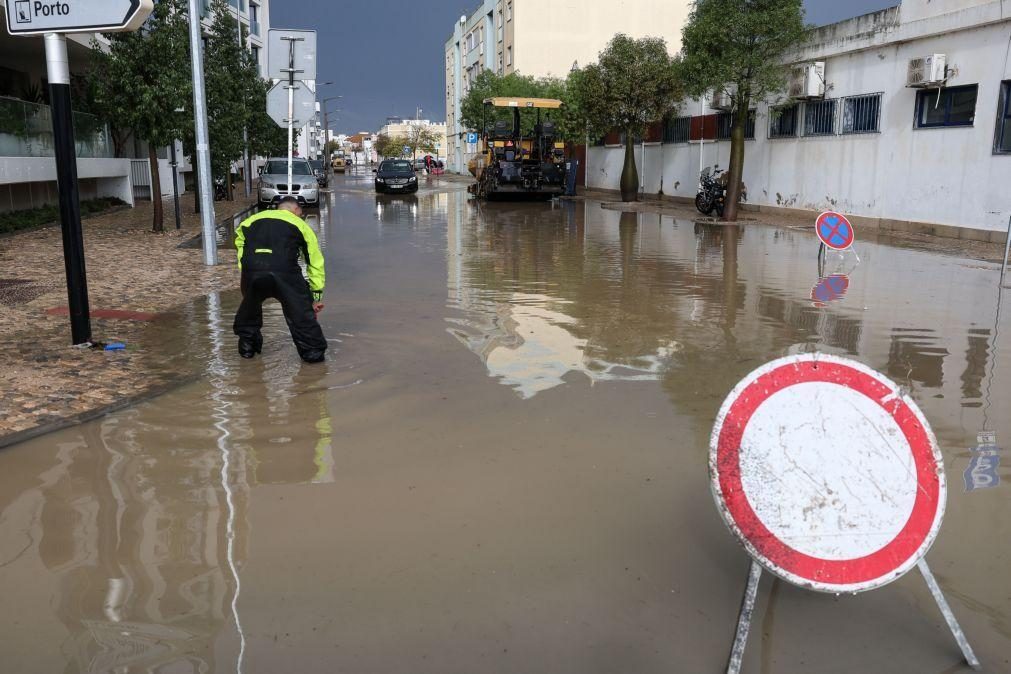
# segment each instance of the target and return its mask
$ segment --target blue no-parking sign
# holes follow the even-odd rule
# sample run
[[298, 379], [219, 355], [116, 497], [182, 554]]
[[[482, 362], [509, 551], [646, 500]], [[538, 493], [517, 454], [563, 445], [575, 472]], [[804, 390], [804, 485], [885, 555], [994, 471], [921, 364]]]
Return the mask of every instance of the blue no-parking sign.
[[826, 211], [819, 216], [816, 221], [816, 232], [819, 239], [828, 247], [837, 250], [845, 250], [852, 246], [855, 239], [855, 234], [852, 225], [844, 215], [830, 211]]

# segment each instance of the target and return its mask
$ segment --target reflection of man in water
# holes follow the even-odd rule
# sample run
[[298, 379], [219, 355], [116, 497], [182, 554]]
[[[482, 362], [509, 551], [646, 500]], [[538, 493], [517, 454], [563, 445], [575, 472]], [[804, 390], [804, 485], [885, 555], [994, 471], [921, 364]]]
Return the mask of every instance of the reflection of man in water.
[[[293, 340], [301, 358], [307, 362], [323, 361], [327, 344], [317, 320], [318, 313], [323, 309], [322, 296], [325, 278], [323, 257], [315, 234], [302, 218], [302, 210], [296, 198], [284, 197], [276, 209], [260, 212], [243, 221], [237, 229], [235, 241], [241, 274], [242, 301], [235, 317], [234, 332], [239, 338], [238, 351], [243, 358], [252, 358], [262, 350], [262, 302], [268, 298], [274, 298], [280, 303]], [[305, 262], [308, 280], [303, 275], [298, 262], [300, 255]]]

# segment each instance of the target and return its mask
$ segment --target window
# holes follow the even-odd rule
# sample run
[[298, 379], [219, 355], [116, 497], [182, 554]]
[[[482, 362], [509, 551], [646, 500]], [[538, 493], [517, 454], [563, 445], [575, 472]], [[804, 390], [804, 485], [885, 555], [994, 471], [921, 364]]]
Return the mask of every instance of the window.
[[998, 116], [995, 137], [995, 146], [994, 151], [997, 153], [1011, 153], [1011, 80], [1003, 82], [1001, 86], [1000, 99], [998, 105]]
[[498, 71], [501, 75], [504, 71], [504, 63], [503, 56], [502, 52], [499, 52], [498, 57]]
[[881, 93], [875, 94], [848, 97], [843, 99], [842, 128], [841, 133], [846, 134], [879, 132]]
[[257, 73], [261, 75], [260, 52], [260, 47], [253, 45], [251, 47], [252, 57], [256, 67]]
[[799, 112], [799, 104], [770, 108], [769, 129], [768, 138], [776, 138], [797, 137], [797, 124]]
[[820, 101], [807, 102], [804, 107], [804, 121], [803, 136], [816, 136], [833, 135], [835, 131], [835, 126], [837, 99], [827, 99]]
[[667, 118], [664, 123], [662, 143], [687, 143], [690, 139], [691, 117], [683, 116], [684, 117]]
[[512, 48], [510, 45], [506, 50], [506, 57], [505, 66], [512, 66]]
[[[729, 111], [718, 113], [716, 121], [717, 125], [716, 140], [730, 140], [733, 123], [733, 112]], [[754, 140], [755, 136], [755, 110], [749, 110], [748, 117], [745, 127], [745, 140]]]
[[955, 126], [972, 126], [974, 122], [978, 85], [963, 86], [921, 90], [917, 93], [916, 112], [916, 128], [925, 128]]
[[512, 4], [511, 0], [506, 4], [506, 21], [511, 21], [512, 19]]

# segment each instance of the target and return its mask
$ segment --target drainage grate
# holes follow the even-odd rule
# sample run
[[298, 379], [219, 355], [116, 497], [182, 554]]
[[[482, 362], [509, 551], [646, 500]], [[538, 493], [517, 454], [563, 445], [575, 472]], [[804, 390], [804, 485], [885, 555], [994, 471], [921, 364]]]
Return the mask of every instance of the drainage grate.
[[53, 286], [49, 283], [41, 283], [26, 279], [0, 279], [0, 305], [12, 307], [29, 302], [47, 293]]

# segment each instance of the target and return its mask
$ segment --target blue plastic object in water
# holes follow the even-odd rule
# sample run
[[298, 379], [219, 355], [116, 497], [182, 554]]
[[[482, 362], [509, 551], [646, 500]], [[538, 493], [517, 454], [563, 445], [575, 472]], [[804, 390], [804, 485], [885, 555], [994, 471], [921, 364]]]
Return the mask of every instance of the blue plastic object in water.
[[124, 343], [114, 342], [115, 343], [110, 343], [105, 346], [104, 351], [112, 351], [125, 350], [126, 346]]

